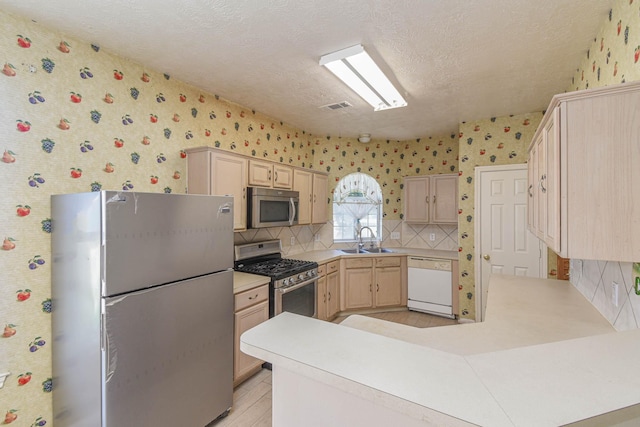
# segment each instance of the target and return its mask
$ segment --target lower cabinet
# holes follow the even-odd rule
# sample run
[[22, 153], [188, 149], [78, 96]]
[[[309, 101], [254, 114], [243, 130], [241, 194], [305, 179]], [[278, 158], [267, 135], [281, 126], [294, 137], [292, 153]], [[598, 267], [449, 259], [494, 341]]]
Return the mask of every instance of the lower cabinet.
[[403, 285], [406, 281], [403, 274], [402, 257], [361, 257], [343, 259], [344, 266], [341, 287], [341, 310], [352, 310], [402, 305], [406, 303], [403, 290]]
[[335, 318], [340, 309], [339, 302], [339, 266], [341, 261], [337, 260], [324, 264], [318, 265], [317, 302], [317, 306], [316, 311], [318, 319], [331, 321]]
[[335, 261], [329, 264], [335, 264], [331, 267], [336, 271], [332, 271], [328, 273], [326, 278], [327, 298], [327, 320], [333, 320], [337, 315], [340, 310], [339, 298], [340, 294], [339, 279], [339, 261]]
[[402, 301], [402, 280], [401, 259], [397, 257], [376, 258], [375, 273], [375, 284], [376, 288], [375, 297], [375, 307], [394, 306], [401, 305]]
[[269, 284], [235, 294], [234, 340], [234, 386], [236, 386], [261, 369], [263, 361], [255, 358], [244, 353], [240, 350], [240, 336], [246, 331], [269, 319], [269, 307], [268, 303], [269, 291]]

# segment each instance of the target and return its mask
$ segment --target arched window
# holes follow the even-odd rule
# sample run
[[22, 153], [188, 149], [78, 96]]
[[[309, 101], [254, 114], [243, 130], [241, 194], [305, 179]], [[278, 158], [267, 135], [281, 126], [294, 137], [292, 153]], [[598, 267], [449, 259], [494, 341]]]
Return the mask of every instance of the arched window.
[[[382, 192], [380, 186], [374, 178], [364, 173], [351, 173], [340, 180], [334, 192], [333, 199], [333, 212], [334, 242], [352, 242], [358, 240], [358, 233], [362, 227], [370, 227], [375, 232], [375, 239], [382, 240]], [[369, 239], [373, 238], [366, 229], [362, 237]]]

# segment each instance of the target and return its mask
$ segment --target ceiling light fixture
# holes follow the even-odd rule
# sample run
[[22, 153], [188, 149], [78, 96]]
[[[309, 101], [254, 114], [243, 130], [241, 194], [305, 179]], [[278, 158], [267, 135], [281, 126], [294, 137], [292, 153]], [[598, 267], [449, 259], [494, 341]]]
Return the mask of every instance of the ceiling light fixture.
[[373, 106], [375, 111], [407, 106], [407, 103], [389, 80], [366, 52], [362, 45], [357, 45], [325, 55], [320, 58], [319, 64], [326, 67], [366, 101]]
[[359, 135], [358, 141], [362, 143], [367, 143], [371, 141], [371, 135], [368, 133], [364, 133]]

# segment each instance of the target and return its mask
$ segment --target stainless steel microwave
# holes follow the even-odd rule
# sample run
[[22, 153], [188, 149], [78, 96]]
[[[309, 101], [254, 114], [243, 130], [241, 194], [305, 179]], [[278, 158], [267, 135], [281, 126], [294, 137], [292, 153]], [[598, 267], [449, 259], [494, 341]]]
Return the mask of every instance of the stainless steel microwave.
[[299, 193], [295, 191], [256, 187], [248, 187], [248, 228], [254, 228], [277, 227], [298, 225], [298, 213]]

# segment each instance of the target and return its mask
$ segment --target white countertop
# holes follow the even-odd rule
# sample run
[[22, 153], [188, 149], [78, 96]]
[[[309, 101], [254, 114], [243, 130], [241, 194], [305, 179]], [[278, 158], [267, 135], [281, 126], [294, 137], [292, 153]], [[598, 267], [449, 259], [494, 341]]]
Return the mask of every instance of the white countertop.
[[365, 316], [353, 315], [343, 321], [342, 325], [376, 333], [460, 355], [469, 355], [533, 345], [614, 332], [613, 326], [568, 281], [546, 280], [516, 276], [495, 276], [491, 280], [485, 322], [430, 328], [419, 328], [385, 321]]
[[287, 258], [291, 258], [322, 263], [332, 261], [339, 258], [362, 257], [371, 257], [407, 255], [439, 258], [443, 259], [458, 260], [458, 252], [452, 251], [398, 247], [384, 247], [392, 251], [387, 253], [371, 253], [349, 254], [337, 249], [317, 250], [296, 254], [288, 255]]
[[[396, 405], [396, 410], [405, 413], [419, 411], [436, 411], [477, 425], [540, 426], [570, 423], [640, 403], [640, 374], [634, 375], [640, 348], [640, 330], [616, 332], [579, 292], [566, 282], [495, 275], [491, 280], [486, 322], [475, 325], [459, 325], [421, 330], [401, 325], [373, 333], [358, 329], [358, 322], [347, 319], [344, 326], [284, 313], [243, 334], [240, 348], [249, 354], [293, 370], [299, 369], [326, 383], [340, 383], [336, 379], [347, 380], [361, 388], [377, 390], [390, 398], [404, 402]], [[378, 321], [373, 328], [389, 322]]]
[[[345, 257], [371, 257], [407, 255], [421, 256], [425, 256], [445, 259], [458, 260], [458, 253], [453, 251], [447, 251], [423, 249], [401, 248], [388, 248], [394, 251], [389, 253], [369, 254], [348, 254], [338, 250], [320, 250], [301, 253], [287, 256], [289, 258], [316, 262], [320, 264], [324, 263]], [[234, 294], [236, 294], [270, 282], [270, 277], [234, 271]]]
[[235, 294], [266, 284], [270, 283], [270, 279], [268, 276], [264, 276], [234, 271], [233, 280], [234, 294]]

